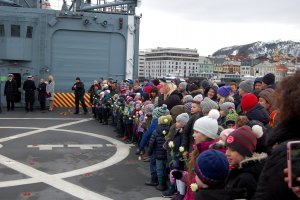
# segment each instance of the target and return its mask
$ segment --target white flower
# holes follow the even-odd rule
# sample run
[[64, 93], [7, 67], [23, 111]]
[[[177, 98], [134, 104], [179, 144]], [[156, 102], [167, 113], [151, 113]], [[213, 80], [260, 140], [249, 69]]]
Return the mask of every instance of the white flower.
[[184, 147], [180, 146], [179, 148], [179, 152], [184, 152]]
[[168, 123], [168, 119], [164, 119], [164, 122], [167, 123]]
[[135, 116], [132, 117], [135, 118]]
[[129, 117], [129, 121], [130, 120], [133, 118]]
[[198, 189], [198, 185], [195, 183], [194, 183], [190, 185], [191, 190], [194, 192], [196, 192]]
[[149, 117], [145, 116], [145, 120], [146, 119]]
[[173, 148], [174, 146], [174, 142], [172, 141], [171, 140], [168, 144], [169, 148]]
[[139, 155], [138, 160], [141, 160], [141, 156], [140, 157]]
[[164, 129], [162, 132], [165, 136], [166, 132]]

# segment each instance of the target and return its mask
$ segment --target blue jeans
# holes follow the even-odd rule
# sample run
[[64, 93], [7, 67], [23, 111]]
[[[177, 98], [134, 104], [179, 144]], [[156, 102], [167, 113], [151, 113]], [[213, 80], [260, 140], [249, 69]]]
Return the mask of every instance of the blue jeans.
[[156, 159], [156, 164], [157, 176], [160, 177], [165, 177], [166, 175], [166, 160], [160, 160]]
[[150, 171], [151, 177], [156, 177], [157, 175], [156, 162], [156, 158], [155, 160], [153, 153], [150, 157]]

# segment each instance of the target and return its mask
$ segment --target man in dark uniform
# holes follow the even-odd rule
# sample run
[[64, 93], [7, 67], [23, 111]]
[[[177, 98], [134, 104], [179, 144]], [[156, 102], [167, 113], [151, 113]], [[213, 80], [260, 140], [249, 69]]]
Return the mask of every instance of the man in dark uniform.
[[30, 111], [33, 111], [33, 106], [35, 99], [35, 92], [36, 88], [35, 84], [33, 80], [33, 76], [28, 76], [26, 81], [25, 81], [23, 85], [23, 89], [25, 92], [25, 102], [26, 106], [25, 108], [28, 113], [29, 111], [28, 104], [30, 104]]
[[88, 112], [85, 104], [84, 97], [85, 91], [83, 82], [81, 82], [79, 77], [77, 77], [76, 80], [75, 84], [73, 85], [72, 90], [74, 90], [75, 98], [75, 110], [74, 114], [79, 114], [79, 101], [81, 102], [84, 112], [84, 114], [87, 114]]
[[14, 106], [15, 98], [17, 94], [18, 90], [17, 82], [13, 79], [13, 74], [9, 74], [8, 77], [8, 79], [5, 84], [4, 92], [4, 96], [6, 96], [7, 106], [7, 111], [14, 111]]

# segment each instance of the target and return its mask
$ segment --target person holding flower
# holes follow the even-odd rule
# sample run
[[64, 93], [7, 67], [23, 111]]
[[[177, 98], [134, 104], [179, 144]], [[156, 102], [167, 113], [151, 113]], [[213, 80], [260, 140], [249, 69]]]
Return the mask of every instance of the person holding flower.
[[[169, 130], [172, 119], [171, 115], [165, 115], [167, 116], [162, 116], [158, 118], [158, 124], [150, 138], [149, 145], [148, 153], [150, 156], [153, 155], [156, 161], [156, 168], [158, 180], [158, 186], [155, 188], [158, 190], [163, 191], [167, 189], [166, 182], [166, 172], [167, 152], [163, 147], [163, 146], [165, 142], [165, 138]], [[173, 141], [170, 141], [168, 145], [169, 145], [169, 149], [174, 147], [174, 145]]]

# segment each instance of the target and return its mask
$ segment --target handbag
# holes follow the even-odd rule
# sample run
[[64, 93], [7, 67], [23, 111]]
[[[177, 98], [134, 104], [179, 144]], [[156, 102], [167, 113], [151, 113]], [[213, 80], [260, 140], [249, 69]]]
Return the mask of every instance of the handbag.
[[47, 93], [46, 91], [46, 98], [50, 98], [51, 97], [51, 93]]

